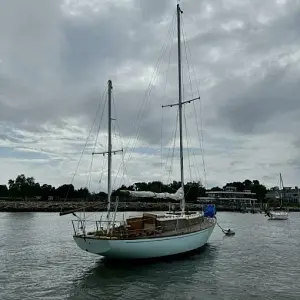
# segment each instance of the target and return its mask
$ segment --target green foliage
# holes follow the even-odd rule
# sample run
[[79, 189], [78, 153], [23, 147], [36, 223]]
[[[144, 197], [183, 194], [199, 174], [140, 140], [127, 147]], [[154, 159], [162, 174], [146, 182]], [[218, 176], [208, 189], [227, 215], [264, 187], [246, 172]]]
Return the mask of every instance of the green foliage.
[[196, 202], [198, 197], [202, 197], [206, 195], [206, 191], [204, 187], [202, 186], [200, 182], [188, 182], [185, 186], [184, 190], [185, 192], [185, 198], [187, 202]]
[[48, 200], [49, 197], [56, 198], [64, 198], [68, 196], [67, 198], [80, 199], [92, 196], [91, 195], [87, 188], [82, 188], [75, 190], [73, 185], [69, 185], [65, 184], [56, 188], [52, 186], [47, 184], [43, 184], [42, 186], [38, 183], [36, 183], [34, 177], [27, 177], [23, 174], [17, 176], [15, 180], [11, 179], [8, 182], [8, 190], [6, 185], [0, 187], [0, 197], [4, 197], [21, 198], [25, 200], [27, 198], [32, 198], [36, 197], [42, 200]]
[[251, 192], [255, 193], [258, 200], [264, 202], [265, 202], [265, 198], [267, 191], [266, 187], [263, 185], [261, 185], [257, 180], [256, 185], [253, 180], [253, 184], [251, 188]]
[[[8, 187], [5, 185], [0, 185], [0, 197], [25, 198], [39, 197], [42, 200], [48, 200], [50, 197], [71, 200], [69, 199], [105, 199], [108, 195], [103, 192], [91, 195], [91, 194], [87, 188], [81, 188], [76, 190], [72, 184], [64, 184], [56, 188], [50, 185], [46, 184], [41, 185], [35, 181], [34, 177], [27, 177], [23, 174], [17, 176], [15, 180], [10, 179], [8, 182]], [[138, 182], [128, 187], [124, 185], [112, 192], [112, 196], [120, 195], [120, 190], [129, 190], [161, 192], [175, 193], [181, 186], [181, 182], [177, 181], [173, 181], [172, 183], [166, 185], [159, 181], [155, 181], [151, 182]], [[251, 192], [255, 193], [259, 201], [265, 201], [265, 197], [267, 190], [264, 185], [260, 184], [258, 180], [252, 180], [247, 179], [242, 182], [234, 182], [228, 183], [223, 187], [232, 186], [237, 187], [237, 191], [251, 190]], [[196, 202], [198, 197], [206, 197], [206, 189], [202, 186], [200, 182], [187, 182], [184, 187], [185, 197], [187, 202]], [[221, 191], [221, 187], [213, 187], [211, 191]]]
[[210, 190], [213, 191], [222, 191], [222, 188], [218, 187], [214, 187]]
[[240, 182], [234, 182], [230, 183], [226, 183], [226, 184], [223, 188], [225, 189], [226, 187], [231, 186], [236, 187], [237, 191], [240, 192], [244, 191], [245, 187], [244, 183]]
[[15, 180], [10, 179], [8, 182], [9, 188], [9, 192], [10, 196], [15, 197], [20, 197], [24, 199], [26, 198], [24, 197], [29, 197], [40, 196], [40, 192], [41, 188], [39, 183], [35, 183], [35, 181], [33, 177], [28, 177], [26, 178], [24, 174], [18, 175]]
[[8, 197], [9, 196], [9, 192], [7, 186], [5, 185], [0, 185], [0, 196], [4, 197]]

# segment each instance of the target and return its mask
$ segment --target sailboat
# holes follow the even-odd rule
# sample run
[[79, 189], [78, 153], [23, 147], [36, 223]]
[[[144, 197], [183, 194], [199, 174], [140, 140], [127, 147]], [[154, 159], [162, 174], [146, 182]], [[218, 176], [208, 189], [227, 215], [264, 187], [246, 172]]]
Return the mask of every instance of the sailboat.
[[283, 195], [284, 189], [282, 177], [281, 172], [280, 175], [280, 183], [279, 190], [280, 206], [279, 210], [277, 210], [271, 209], [266, 212], [266, 214], [269, 218], [269, 220], [287, 220], [288, 218], [288, 213], [289, 215], [287, 208], [286, 210], [282, 209], [283, 201]]
[[[180, 146], [180, 153], [181, 187], [174, 193], [157, 193], [146, 191], [119, 191], [133, 198], [147, 198], [166, 199], [180, 201], [180, 210], [171, 212], [161, 213], [144, 213], [139, 216], [131, 217], [121, 221], [116, 221], [116, 216], [118, 204], [118, 197], [117, 197], [114, 211], [111, 213], [111, 180], [112, 154], [121, 150], [112, 150], [111, 135], [111, 99], [112, 83], [110, 79], [108, 82], [108, 151], [101, 154], [108, 154], [108, 197], [107, 214], [105, 220], [91, 221], [84, 219], [72, 220], [74, 232], [73, 238], [79, 248], [90, 253], [96, 254], [111, 259], [145, 259], [163, 257], [187, 253], [202, 247], [207, 243], [217, 223], [215, 215], [215, 205], [206, 205], [203, 211], [195, 212], [186, 212], [184, 189], [183, 140], [182, 125], [182, 106], [195, 100], [182, 101], [181, 66], [181, 56], [180, 15], [182, 12], [178, 3], [177, 5], [178, 71], [178, 103], [169, 105], [170, 106], [178, 106], [179, 112]], [[92, 230], [87, 229], [92, 226]]]

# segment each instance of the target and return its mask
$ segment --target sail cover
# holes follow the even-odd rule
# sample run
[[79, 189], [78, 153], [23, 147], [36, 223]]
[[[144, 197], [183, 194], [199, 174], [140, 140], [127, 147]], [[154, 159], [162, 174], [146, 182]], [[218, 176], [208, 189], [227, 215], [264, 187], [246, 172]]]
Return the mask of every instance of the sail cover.
[[177, 192], [172, 194], [170, 193], [157, 193], [149, 191], [135, 191], [123, 190], [119, 191], [121, 192], [135, 198], [147, 198], [166, 199], [175, 200], [179, 201], [183, 199], [184, 195], [184, 193], [182, 187], [180, 187], [177, 191]]

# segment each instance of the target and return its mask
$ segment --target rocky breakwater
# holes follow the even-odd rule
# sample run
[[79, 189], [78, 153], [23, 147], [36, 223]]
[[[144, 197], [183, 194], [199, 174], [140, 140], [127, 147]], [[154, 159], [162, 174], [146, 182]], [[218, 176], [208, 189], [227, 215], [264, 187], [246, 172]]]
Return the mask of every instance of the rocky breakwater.
[[[101, 202], [97, 203], [95, 201], [87, 202], [70, 201], [66, 202], [60, 201], [16, 201], [12, 200], [8, 201], [3, 201], [3, 199], [0, 203], [0, 211], [5, 212], [60, 212], [61, 210], [66, 211], [82, 211], [84, 210], [89, 212], [98, 211], [106, 211], [107, 205], [105, 202]], [[134, 202], [120, 202], [118, 205], [118, 211], [167, 211], [169, 207], [168, 203], [156, 203]], [[202, 207], [198, 204], [187, 204], [186, 206], [188, 210], [198, 210]], [[112, 203], [112, 210], [114, 210], [114, 203]], [[176, 209], [179, 209], [179, 205], [176, 205]]]
[[[104, 202], [86, 201], [85, 202], [79, 201], [46, 201], [28, 200], [24, 201], [16, 200], [0, 200], [0, 212], [46, 212], [75, 211], [82, 211], [84, 210], [90, 212], [102, 211], [106, 211], [108, 205]], [[133, 202], [127, 202], [119, 202], [118, 207], [118, 211], [169, 211], [169, 204], [165, 203]], [[186, 203], [187, 210], [192, 211], [198, 211], [202, 209], [201, 204]], [[216, 211], [234, 211], [238, 212], [239, 210], [227, 206], [221, 205], [216, 205]], [[292, 211], [296, 211], [300, 212], [300, 207], [290, 207], [289, 210]], [[175, 208], [179, 211], [179, 204], [176, 204]], [[114, 202], [112, 202], [112, 210], [114, 210]]]

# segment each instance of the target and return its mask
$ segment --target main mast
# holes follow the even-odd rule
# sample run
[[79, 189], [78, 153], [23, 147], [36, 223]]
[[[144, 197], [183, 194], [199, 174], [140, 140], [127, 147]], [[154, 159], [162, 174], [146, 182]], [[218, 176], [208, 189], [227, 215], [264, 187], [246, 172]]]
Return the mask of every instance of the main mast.
[[108, 203], [107, 212], [108, 210], [107, 218], [109, 218], [109, 216], [111, 205], [111, 176], [112, 158], [112, 150], [111, 131], [111, 120], [112, 122], [111, 113], [111, 99], [112, 85], [112, 81], [110, 80], [108, 80], [108, 182], [107, 180], [108, 186]]
[[[179, 123], [180, 145], [180, 164], [181, 182], [181, 186], [183, 190], [183, 194], [184, 192], [184, 175], [183, 154], [183, 143], [182, 122], [182, 92], [181, 71], [181, 38], [180, 15], [182, 12], [180, 8], [179, 4], [177, 4], [177, 27], [178, 49], [178, 85], [179, 99], [178, 103], [179, 113]], [[181, 209], [184, 214], [185, 210], [185, 198], [183, 195], [183, 198], [181, 202]]]
[[163, 109], [165, 107], [170, 107], [177, 106], [178, 104], [179, 114], [179, 120], [180, 142], [180, 165], [181, 183], [181, 187], [183, 191], [183, 197], [181, 201], [181, 210], [183, 214], [185, 211], [184, 184], [184, 174], [183, 153], [183, 146], [182, 113], [182, 106], [184, 105], [200, 99], [200, 97], [197, 97], [189, 100], [183, 101], [182, 100], [182, 94], [181, 63], [181, 25], [180, 16], [182, 12], [180, 8], [179, 4], [177, 4], [177, 25], [178, 53], [178, 98], [179, 98], [177, 103], [170, 104], [166, 105], [162, 105]]

